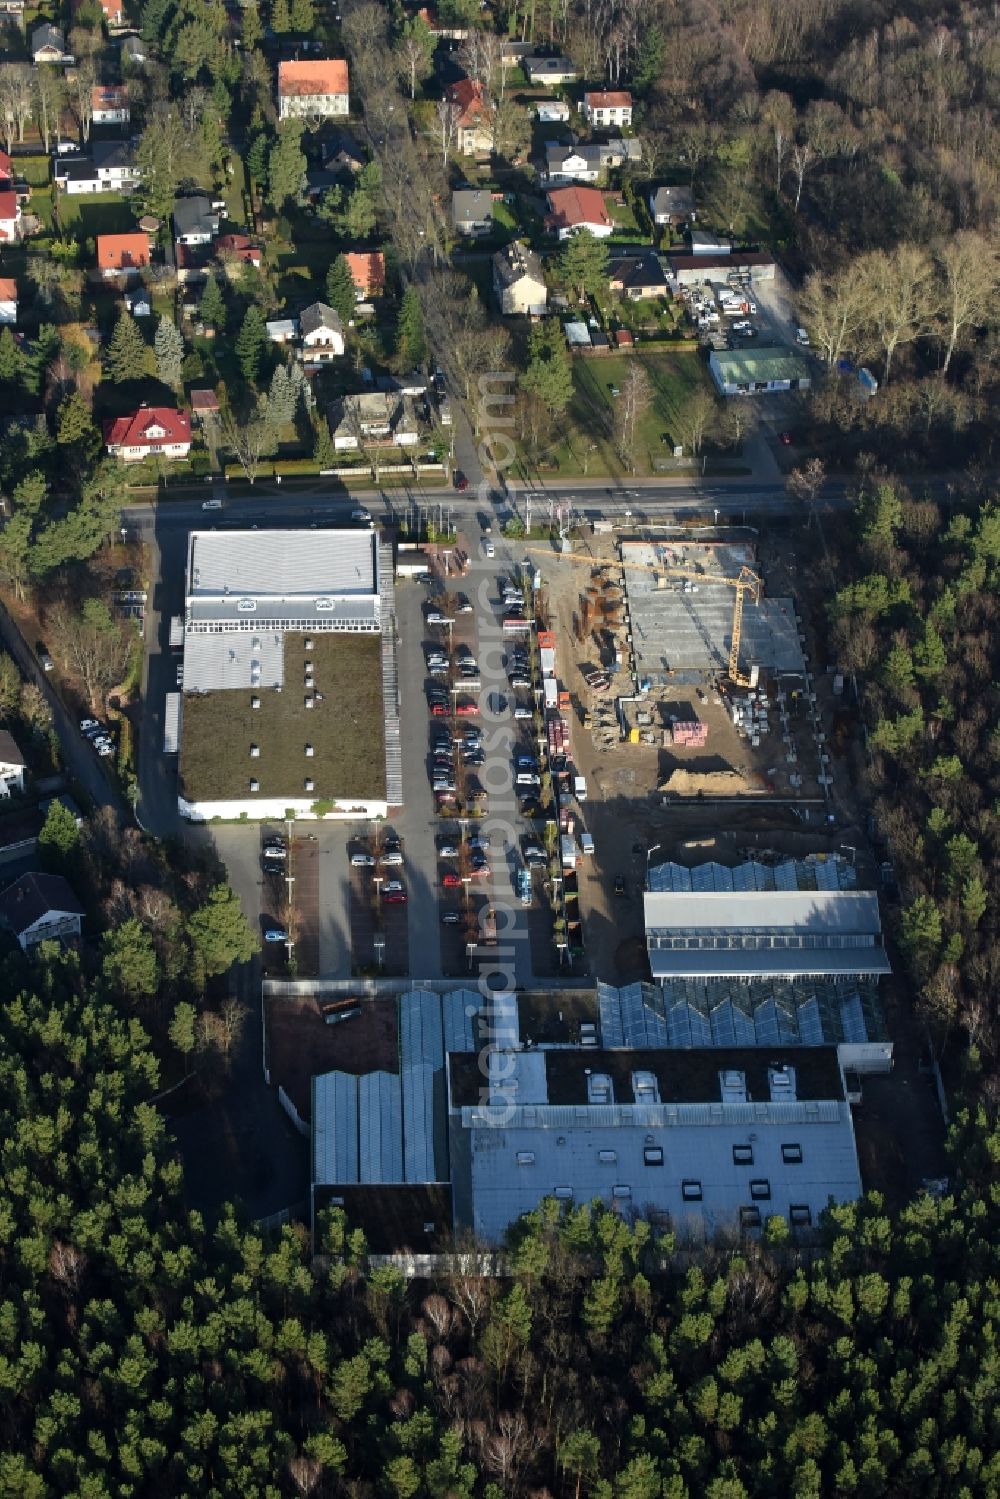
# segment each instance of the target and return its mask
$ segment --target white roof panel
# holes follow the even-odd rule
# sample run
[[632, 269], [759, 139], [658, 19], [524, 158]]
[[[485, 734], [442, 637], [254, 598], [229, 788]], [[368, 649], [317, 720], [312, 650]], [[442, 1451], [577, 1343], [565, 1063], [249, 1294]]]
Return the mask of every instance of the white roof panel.
[[273, 689], [282, 687], [284, 682], [283, 639], [280, 634], [263, 631], [258, 634], [233, 632], [202, 634], [193, 632], [186, 635], [183, 663], [183, 683], [185, 692], [204, 692], [221, 690], [261, 688]]

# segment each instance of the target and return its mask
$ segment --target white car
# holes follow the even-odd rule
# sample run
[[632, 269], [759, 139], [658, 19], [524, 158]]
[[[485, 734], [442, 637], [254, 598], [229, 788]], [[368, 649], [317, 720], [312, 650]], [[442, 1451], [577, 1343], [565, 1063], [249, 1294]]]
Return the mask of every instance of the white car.
[[436, 610], [432, 610], [426, 615], [427, 623], [433, 625], [446, 625], [450, 622], [447, 616]]
[[404, 862], [402, 853], [398, 851], [391, 851], [383, 854], [381, 862], [385, 866], [401, 866]]
[[493, 541], [488, 538], [484, 540], [483, 546], [484, 554], [487, 559], [491, 559], [495, 557], [495, 547]]
[[796, 328], [795, 338], [796, 344], [802, 347], [810, 347], [810, 339], [807, 331], [801, 327]]
[[96, 719], [90, 718], [82, 718], [79, 723], [80, 730], [84, 735], [89, 736], [101, 730], [101, 725]]

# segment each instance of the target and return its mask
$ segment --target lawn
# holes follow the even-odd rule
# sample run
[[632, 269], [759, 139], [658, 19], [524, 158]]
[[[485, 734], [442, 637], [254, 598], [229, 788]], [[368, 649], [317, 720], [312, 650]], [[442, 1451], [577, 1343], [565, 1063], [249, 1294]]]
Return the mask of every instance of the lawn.
[[130, 201], [118, 193], [108, 193], [92, 196], [76, 196], [60, 193], [56, 207], [60, 233], [84, 239], [107, 233], [123, 233], [135, 229], [137, 220]]
[[561, 475], [585, 473], [591, 476], [620, 476], [626, 473], [613, 447], [612, 425], [615, 402], [610, 387], [622, 388], [629, 369], [638, 362], [649, 376], [651, 391], [650, 407], [640, 419], [635, 472], [642, 475], [654, 472], [654, 462], [670, 453], [662, 440], [665, 434], [674, 442], [673, 430], [679, 412], [694, 389], [710, 383], [708, 371], [697, 352], [644, 352], [638, 354], [590, 358], [578, 357], [573, 360], [574, 393], [561, 438], [548, 456], [548, 461], [557, 462]]
[[[316, 632], [310, 656], [320, 699], [307, 711], [303, 688], [304, 636], [291, 633], [284, 635], [285, 691], [259, 690], [260, 709], [251, 709], [251, 691], [231, 690], [184, 696], [180, 771], [182, 794], [190, 800], [245, 800], [251, 775], [259, 781], [261, 798], [375, 798], [385, 794], [384, 723], [382, 697], [381, 644], [380, 636]], [[314, 780], [315, 792], [304, 791], [306, 776]], [[259, 745], [260, 757], [251, 757], [250, 744]], [[312, 757], [304, 754], [307, 742], [315, 748]]]

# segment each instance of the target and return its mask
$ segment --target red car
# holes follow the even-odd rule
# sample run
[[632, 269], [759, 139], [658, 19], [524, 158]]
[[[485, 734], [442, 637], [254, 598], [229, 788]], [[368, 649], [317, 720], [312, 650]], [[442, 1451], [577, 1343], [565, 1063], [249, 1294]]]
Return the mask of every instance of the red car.
[[442, 878], [442, 883], [445, 888], [460, 888], [462, 884], [461, 878], [456, 872], [449, 871], [444, 874]]
[[447, 716], [448, 710], [447, 705], [437, 702], [430, 704], [430, 710], [431, 716], [438, 717]]
[[384, 904], [405, 904], [407, 900], [407, 896], [404, 890], [399, 892], [392, 892], [383, 896], [383, 900]]
[[477, 715], [480, 711], [477, 703], [473, 702], [459, 702], [454, 710], [458, 716], [464, 716]]
[[466, 491], [469, 486], [469, 480], [461, 470], [455, 472], [454, 484], [457, 491], [462, 492]]
[[779, 435], [779, 439], [782, 445], [788, 446], [792, 445], [792, 434], [787, 431], [782, 431]]

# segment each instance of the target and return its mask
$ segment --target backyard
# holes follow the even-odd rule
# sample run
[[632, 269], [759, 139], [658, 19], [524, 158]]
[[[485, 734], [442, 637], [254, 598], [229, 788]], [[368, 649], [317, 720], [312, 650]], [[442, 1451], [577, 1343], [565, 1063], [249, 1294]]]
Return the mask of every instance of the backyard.
[[635, 447], [636, 474], [653, 473], [656, 460], [668, 457], [675, 438], [677, 417], [692, 392], [700, 386], [711, 387], [707, 369], [697, 351], [654, 352], [650, 350], [630, 355], [573, 358], [574, 395], [563, 422], [563, 435], [550, 450], [546, 462], [556, 464], [560, 472], [567, 474], [583, 473], [592, 476], [621, 476], [625, 471], [613, 442], [613, 419], [616, 400], [611, 389], [622, 390], [629, 368], [638, 363], [649, 376], [650, 404], [638, 421], [638, 437]]

